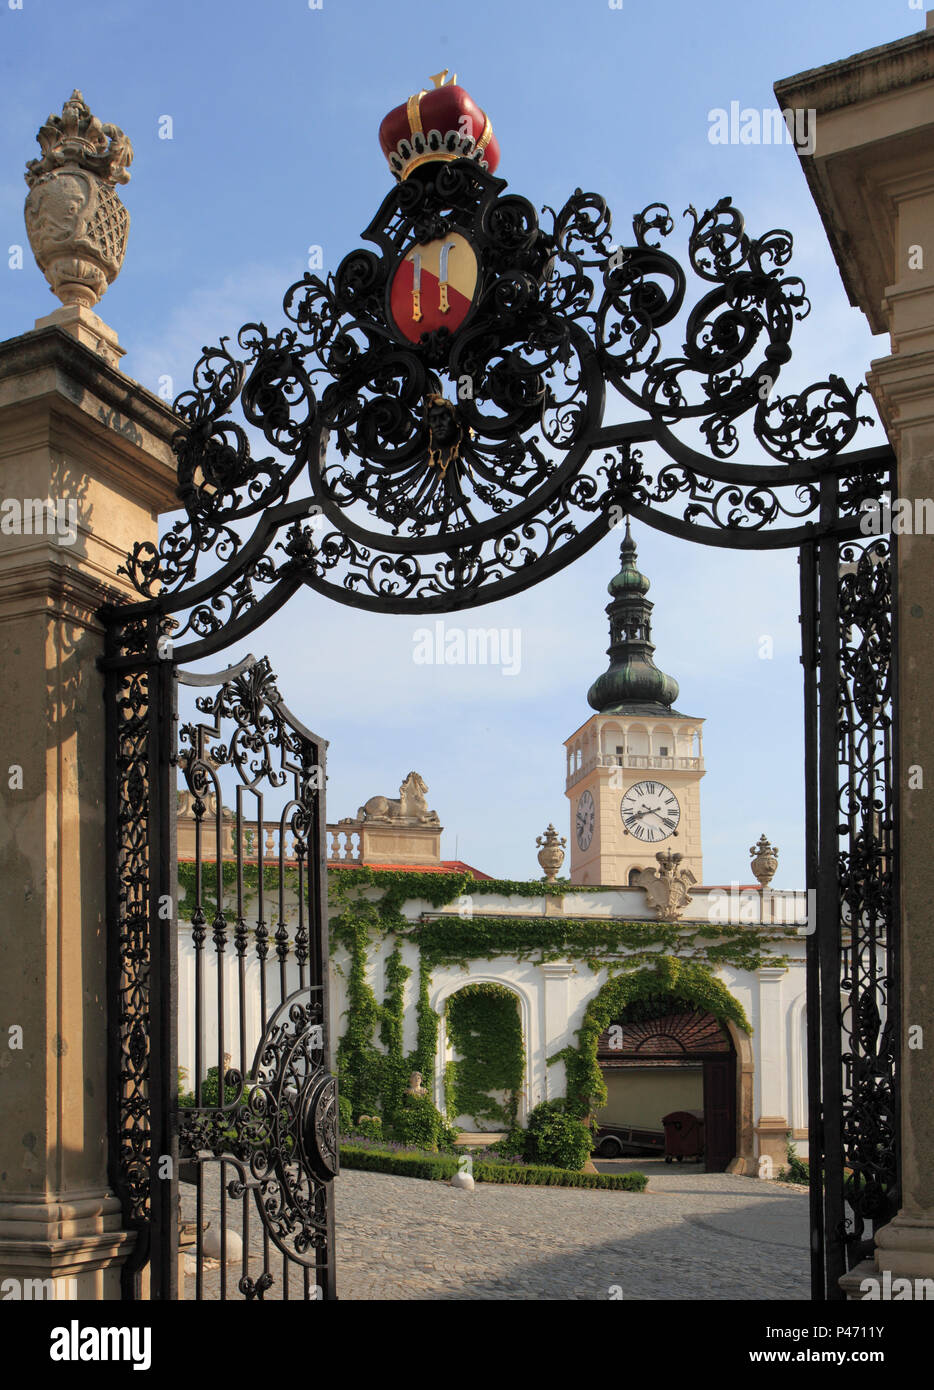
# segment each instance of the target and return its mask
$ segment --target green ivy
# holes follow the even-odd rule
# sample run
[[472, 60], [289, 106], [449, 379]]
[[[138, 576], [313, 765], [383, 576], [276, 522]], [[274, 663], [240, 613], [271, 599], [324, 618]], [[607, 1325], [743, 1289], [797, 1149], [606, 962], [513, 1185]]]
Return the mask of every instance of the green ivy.
[[[417, 944], [422, 957], [433, 967], [457, 964], [465, 968], [471, 960], [490, 959], [500, 955], [544, 961], [573, 958], [584, 961], [591, 969], [630, 969], [633, 963], [649, 965], [662, 954], [689, 956], [701, 954], [710, 964], [728, 963], [739, 969], [756, 970], [775, 956], [762, 947], [783, 938], [750, 932], [747, 926], [663, 922], [647, 920], [548, 918], [517, 919], [476, 916], [464, 918], [449, 917], [407, 925], [407, 936]], [[630, 953], [623, 962], [618, 959], [623, 950]]]
[[402, 963], [401, 942], [397, 939], [396, 945], [386, 961], [387, 990], [381, 1012], [380, 1038], [386, 1049], [383, 1060], [382, 1101], [384, 1113], [391, 1121], [401, 1109], [409, 1075], [412, 1069], [408, 1064], [403, 1052], [404, 986], [412, 971]]
[[355, 1120], [361, 1113], [372, 1114], [381, 1112], [385, 1072], [384, 1055], [374, 1044], [373, 1037], [381, 1012], [374, 993], [365, 976], [370, 936], [376, 914], [372, 904], [361, 902], [354, 912], [341, 913], [331, 924], [332, 938], [347, 948], [350, 958], [347, 982], [348, 999], [347, 1026], [337, 1048], [337, 1071], [340, 1090], [350, 1101]]
[[[466, 984], [448, 999], [446, 1011], [448, 1037], [459, 1059], [448, 1064], [445, 1077], [446, 1103], [449, 1115], [470, 1115], [479, 1126], [485, 1119], [511, 1128], [516, 1118], [525, 1058], [520, 1017], [515, 993], [496, 983]], [[498, 1102], [490, 1095], [494, 1091], [505, 1091], [505, 1103]]]
[[415, 1006], [417, 1029], [417, 1040], [415, 1052], [409, 1057], [409, 1063], [413, 1071], [418, 1070], [426, 1080], [430, 1080], [434, 1075], [440, 1020], [438, 1014], [431, 1008], [430, 997], [431, 964], [424, 956], [420, 954], [419, 963], [419, 995]]

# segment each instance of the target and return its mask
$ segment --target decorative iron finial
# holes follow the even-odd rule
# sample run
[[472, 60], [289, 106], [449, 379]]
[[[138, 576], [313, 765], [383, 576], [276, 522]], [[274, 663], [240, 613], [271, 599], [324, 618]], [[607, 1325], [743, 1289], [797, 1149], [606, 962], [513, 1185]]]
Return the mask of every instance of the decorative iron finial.
[[544, 872], [544, 881], [554, 883], [565, 858], [564, 848], [567, 842], [565, 837], [559, 837], [553, 824], [549, 824], [543, 835], [537, 837], [536, 844], [542, 847], [538, 854], [538, 861]]
[[125, 254], [130, 216], [116, 193], [116, 186], [129, 181], [128, 167], [133, 159], [133, 147], [123, 131], [94, 117], [77, 88], [63, 105], [62, 116], [50, 115], [36, 136], [43, 155], [29, 162], [24, 176], [30, 190], [25, 203], [25, 220], [31, 248], [53, 291], [64, 304], [92, 308], [117, 276]]
[[445, 68], [438, 74], [432, 75], [431, 79], [436, 89], [448, 85], [457, 85], [457, 73], [453, 74], [449, 81], [445, 80], [450, 69]]
[[759, 884], [763, 889], [771, 881], [778, 867], [778, 847], [772, 845], [763, 833], [756, 844], [750, 847], [749, 851], [752, 856], [751, 869]]

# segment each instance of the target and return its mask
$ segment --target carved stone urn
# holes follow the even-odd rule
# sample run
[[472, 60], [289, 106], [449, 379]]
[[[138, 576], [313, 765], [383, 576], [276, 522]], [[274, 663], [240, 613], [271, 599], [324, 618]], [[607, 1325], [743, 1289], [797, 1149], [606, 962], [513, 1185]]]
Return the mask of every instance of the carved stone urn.
[[565, 837], [559, 838], [553, 824], [549, 824], [543, 836], [537, 837], [536, 844], [542, 847], [539, 851], [537, 858], [540, 865], [544, 871], [544, 878], [546, 882], [555, 882], [559, 871], [565, 859], [564, 847], [567, 843]]
[[771, 845], [767, 838], [763, 833], [756, 845], [750, 847], [750, 853], [753, 857], [751, 863], [752, 872], [762, 888], [766, 887], [774, 876], [778, 866], [778, 848]]
[[77, 89], [63, 107], [62, 116], [50, 116], [37, 135], [43, 156], [28, 162], [25, 178], [30, 190], [25, 203], [25, 221], [30, 244], [39, 267], [63, 305], [92, 309], [119, 273], [125, 255], [130, 216], [116, 193], [116, 185], [128, 182], [133, 153], [130, 141], [118, 127], [100, 122], [91, 112]]

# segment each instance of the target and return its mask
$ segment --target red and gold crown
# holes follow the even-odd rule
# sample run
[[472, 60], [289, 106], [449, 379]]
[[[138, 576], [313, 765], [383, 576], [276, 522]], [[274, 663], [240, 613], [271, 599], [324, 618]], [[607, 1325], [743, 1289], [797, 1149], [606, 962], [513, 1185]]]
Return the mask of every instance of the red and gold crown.
[[380, 145], [398, 181], [406, 179], [412, 170], [431, 161], [447, 161], [464, 157], [473, 159], [489, 172], [494, 172], [499, 162], [499, 147], [488, 116], [457, 83], [456, 73], [448, 83], [446, 70], [432, 77], [433, 90], [423, 89], [390, 112], [382, 121], [379, 132]]

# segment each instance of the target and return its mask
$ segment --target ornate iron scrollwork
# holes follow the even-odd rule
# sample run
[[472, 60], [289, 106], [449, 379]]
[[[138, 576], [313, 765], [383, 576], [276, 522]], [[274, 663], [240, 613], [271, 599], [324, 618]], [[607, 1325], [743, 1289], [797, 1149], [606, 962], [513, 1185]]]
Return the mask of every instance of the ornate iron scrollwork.
[[328, 1242], [325, 1184], [338, 1172], [337, 1145], [336, 1082], [323, 1066], [324, 1045], [321, 1004], [316, 992], [305, 989], [288, 996], [269, 1019], [247, 1079], [233, 1068], [225, 1074], [225, 1088], [237, 1088], [238, 1095], [230, 1105], [186, 1109], [180, 1112], [180, 1151], [183, 1160], [224, 1161], [235, 1165], [239, 1176], [227, 1184], [227, 1194], [236, 1201], [251, 1191], [263, 1226], [278, 1249], [293, 1262], [314, 1267]]
[[841, 842], [838, 867], [842, 933], [843, 1054], [842, 1137], [847, 1170], [846, 1199], [854, 1217], [848, 1243], [862, 1254], [867, 1223], [870, 1231], [896, 1215], [898, 1186], [897, 1033], [897, 973], [894, 955], [894, 806], [892, 586], [890, 543], [888, 538], [842, 547], [839, 583], [839, 622], [841, 654], [837, 752], [841, 771], [839, 810]]
[[[301, 583], [358, 606], [395, 611], [437, 611], [501, 599], [567, 564], [604, 535], [617, 513], [630, 512], [663, 529], [716, 543], [750, 543], [754, 532], [772, 528], [769, 544], [797, 545], [817, 528], [816, 466], [842, 453], [864, 421], [859, 396], [836, 377], [783, 397], [775, 389], [789, 357], [793, 325], [810, 310], [802, 281], [787, 272], [793, 241], [785, 230], [751, 238], [737, 209], [725, 198], [702, 215], [689, 208], [688, 260], [704, 291], [687, 316], [681, 350], [665, 356], [662, 333], [685, 312], [687, 274], [662, 243], [675, 229], [667, 208], [654, 204], [633, 218], [633, 243], [614, 248], [609, 208], [599, 195], [577, 191], [544, 227], [529, 202], [470, 159], [428, 166], [390, 192], [364, 235], [376, 249], [353, 250], [327, 280], [309, 272], [284, 295], [286, 326], [274, 333], [258, 323], [240, 329], [238, 358], [225, 337], [198, 362], [192, 389], [177, 398], [179, 495], [187, 513], [158, 544], [137, 544], [125, 570], [142, 596], [183, 615], [176, 641], [191, 640], [198, 654], [249, 630]], [[417, 334], [419, 290], [399, 289], [402, 273], [446, 254], [444, 276], [458, 256], [465, 295], [445, 308], [451, 324]], [[737, 464], [743, 416], [773, 464]], [[636, 411], [628, 424], [606, 424], [608, 386], [615, 411]], [[211, 579], [197, 583], [201, 560], [210, 554], [223, 565]], [[261, 437], [269, 452], [254, 458], [251, 438]], [[300, 474], [309, 486], [296, 501]]]

